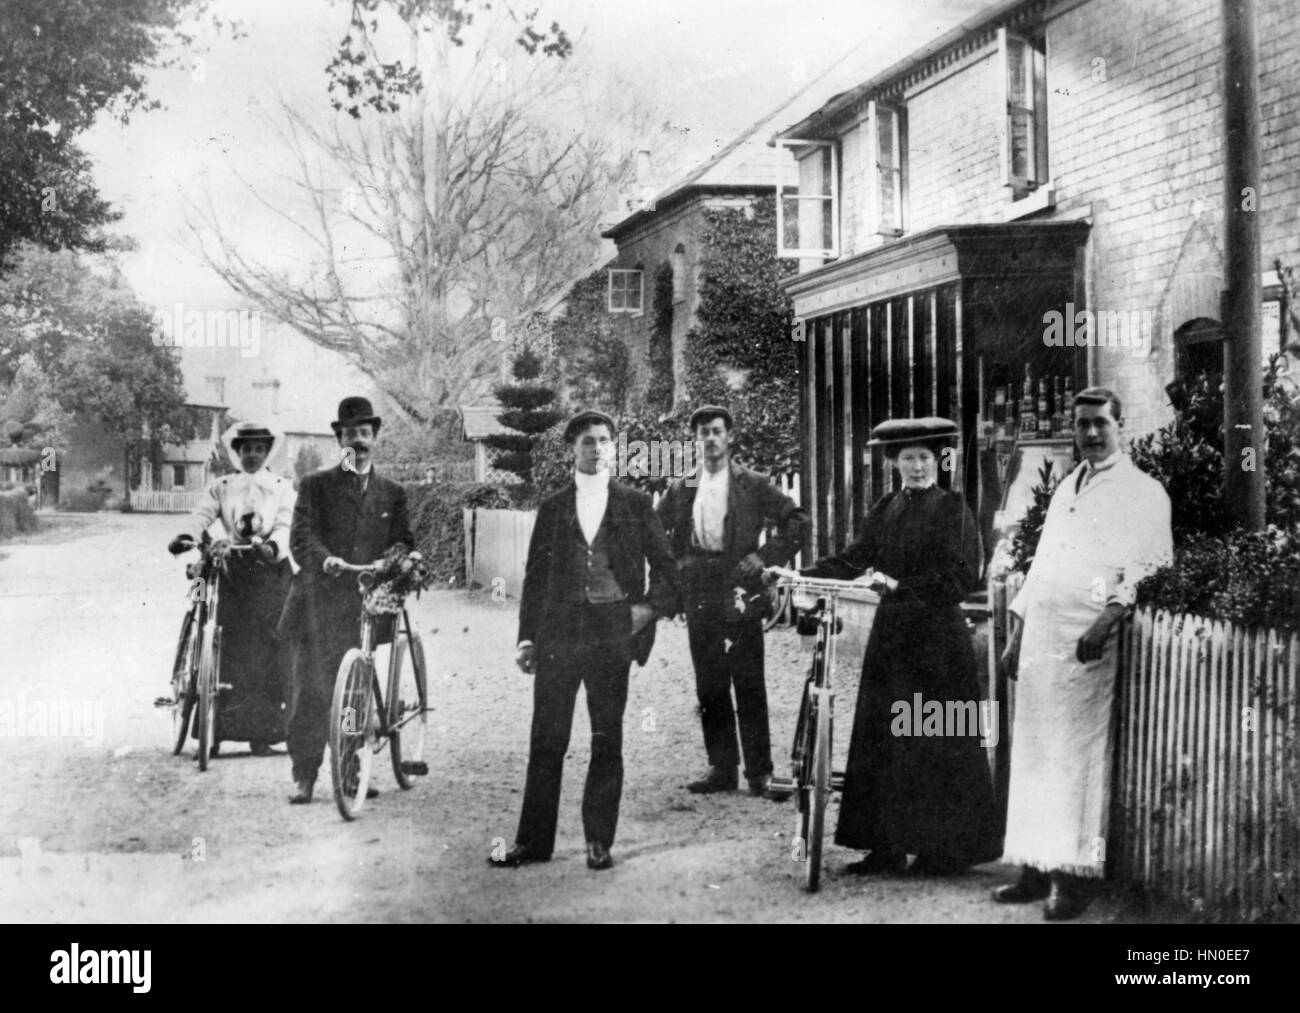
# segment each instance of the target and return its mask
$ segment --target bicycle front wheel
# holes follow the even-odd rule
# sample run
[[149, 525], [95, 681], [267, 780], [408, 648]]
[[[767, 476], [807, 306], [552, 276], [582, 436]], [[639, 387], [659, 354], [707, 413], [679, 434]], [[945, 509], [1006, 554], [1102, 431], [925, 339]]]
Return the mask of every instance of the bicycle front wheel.
[[399, 636], [394, 640], [389, 683], [389, 737], [391, 761], [396, 781], [402, 789], [412, 788], [415, 777], [427, 773], [427, 765], [424, 760], [427, 724], [427, 676], [422, 641], [418, 635], [411, 634], [407, 649], [407, 638]]
[[197, 666], [199, 647], [199, 638], [194, 619], [194, 611], [187, 611], [184, 616], [173, 666], [171, 684], [172, 702], [171, 706], [173, 747], [173, 755], [180, 755], [185, 745], [197, 696]]
[[814, 735], [808, 803], [806, 846], [806, 889], [810, 892], [815, 892], [819, 889], [825, 818], [831, 787], [831, 709], [824, 703], [815, 704]]
[[219, 689], [216, 632], [215, 623], [209, 620], [203, 627], [200, 645], [196, 704], [198, 709], [197, 724], [198, 749], [197, 754], [200, 771], [206, 771], [214, 749], [217, 698]]
[[330, 716], [331, 771], [336, 805], [345, 820], [354, 820], [363, 806], [370, 779], [376, 733], [372, 688], [374, 677], [373, 661], [357, 648], [352, 648], [344, 656], [337, 674]]

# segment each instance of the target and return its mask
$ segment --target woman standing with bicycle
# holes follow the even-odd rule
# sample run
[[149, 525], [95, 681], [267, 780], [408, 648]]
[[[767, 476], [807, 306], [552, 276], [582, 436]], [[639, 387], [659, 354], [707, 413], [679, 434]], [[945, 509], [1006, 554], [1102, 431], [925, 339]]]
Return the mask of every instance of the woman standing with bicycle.
[[821, 559], [801, 575], [853, 580], [871, 571], [871, 583], [882, 595], [865, 651], [835, 843], [871, 853], [845, 870], [854, 873], [902, 872], [909, 853], [919, 856], [911, 868], [919, 873], [948, 874], [998, 857], [1000, 852], [991, 779], [976, 720], [959, 729], [927, 723], [919, 735], [911, 712], [919, 705], [927, 715], [940, 714], [980, 714], [976, 652], [959, 603], [979, 585], [982, 558], [978, 528], [960, 493], [940, 489], [936, 482], [940, 456], [957, 441], [957, 426], [945, 418], [889, 420], [874, 428], [869, 446], [880, 446], [901, 477], [902, 489], [885, 494], [869, 511], [858, 540], [836, 555]]
[[218, 517], [226, 532], [225, 545], [256, 545], [257, 551], [228, 553], [220, 541], [214, 551], [223, 561], [220, 588], [220, 682], [230, 684], [217, 709], [215, 741], [247, 741], [254, 755], [269, 755], [271, 745], [285, 740], [285, 669], [276, 627], [287, 595], [291, 573], [288, 540], [296, 495], [291, 481], [268, 470], [268, 460], [284, 446], [283, 434], [256, 422], [240, 422], [229, 428], [221, 438], [239, 472], [214, 479], [181, 534], [171, 540], [168, 550], [177, 555], [190, 547]]

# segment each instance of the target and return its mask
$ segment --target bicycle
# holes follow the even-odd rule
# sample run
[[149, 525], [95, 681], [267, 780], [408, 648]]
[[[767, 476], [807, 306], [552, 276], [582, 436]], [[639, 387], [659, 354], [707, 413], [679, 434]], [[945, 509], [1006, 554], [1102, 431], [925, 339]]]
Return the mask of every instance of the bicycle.
[[206, 771], [219, 746], [215, 739], [216, 715], [220, 691], [231, 687], [220, 681], [219, 577], [224, 571], [224, 553], [251, 551], [260, 547], [258, 543], [243, 545], [213, 542], [206, 530], [198, 542], [189, 541], [188, 548], [200, 550], [200, 559], [186, 565], [186, 576], [190, 583], [190, 605], [184, 615], [172, 672], [172, 696], [156, 702], [172, 709], [173, 755], [180, 755], [193, 723], [198, 744], [197, 758], [200, 771]]
[[[355, 820], [363, 806], [371, 777], [373, 757], [388, 744], [394, 777], [403, 791], [412, 788], [415, 776], [428, 775], [428, 765], [423, 761], [428, 714], [427, 677], [422, 641], [411, 627], [404, 598], [411, 590], [418, 592], [428, 585], [431, 577], [418, 552], [402, 558], [390, 557], [369, 565], [342, 564], [342, 570], [357, 573], [362, 600], [360, 647], [352, 648], [344, 655], [337, 673], [330, 715], [331, 770], [336, 804], [344, 820]], [[380, 685], [374, 654], [382, 616], [393, 615], [394, 628], [388, 662], [387, 696]]]
[[773, 777], [770, 792], [777, 796], [787, 792], [797, 797], [799, 820], [792, 858], [805, 862], [805, 888], [809, 893], [819, 890], [825, 817], [831, 791], [843, 789], [843, 772], [832, 770], [834, 692], [832, 682], [836, 652], [835, 636], [843, 631], [843, 620], [839, 613], [840, 598], [853, 599], [874, 609], [880, 599], [878, 594], [863, 582], [784, 575], [775, 583], [788, 589], [790, 607], [797, 617], [796, 625], [800, 635], [815, 635], [813, 658], [805, 684], [792, 749], [792, 775], [789, 779]]

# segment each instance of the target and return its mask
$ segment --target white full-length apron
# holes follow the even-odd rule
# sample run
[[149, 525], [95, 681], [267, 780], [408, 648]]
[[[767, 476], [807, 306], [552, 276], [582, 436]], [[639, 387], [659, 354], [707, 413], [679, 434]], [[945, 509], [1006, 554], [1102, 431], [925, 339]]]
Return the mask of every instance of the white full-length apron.
[[1100, 473], [1076, 496], [1077, 471], [1066, 478], [1052, 500], [1030, 575], [1012, 608], [1022, 615], [1024, 624], [1016, 692], [1004, 861], [1098, 878], [1104, 873], [1111, 788], [1113, 720], [1118, 636], [1113, 629], [1100, 660], [1081, 664], [1076, 654], [1078, 640], [1110, 600], [1129, 605], [1136, 582], [1172, 556], [1168, 498], [1158, 483], [1138, 471], [1125, 457], [1110, 471]]

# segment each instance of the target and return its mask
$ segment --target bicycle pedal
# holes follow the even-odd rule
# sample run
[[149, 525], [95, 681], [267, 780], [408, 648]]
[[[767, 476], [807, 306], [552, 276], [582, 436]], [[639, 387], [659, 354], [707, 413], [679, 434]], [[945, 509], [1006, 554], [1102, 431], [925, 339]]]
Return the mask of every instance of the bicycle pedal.
[[175, 706], [176, 702], [173, 698], [159, 697], [155, 699], [153, 706], [157, 708], [170, 708]]
[[414, 775], [427, 775], [429, 772], [428, 763], [419, 761], [402, 761], [400, 765], [403, 774]]

